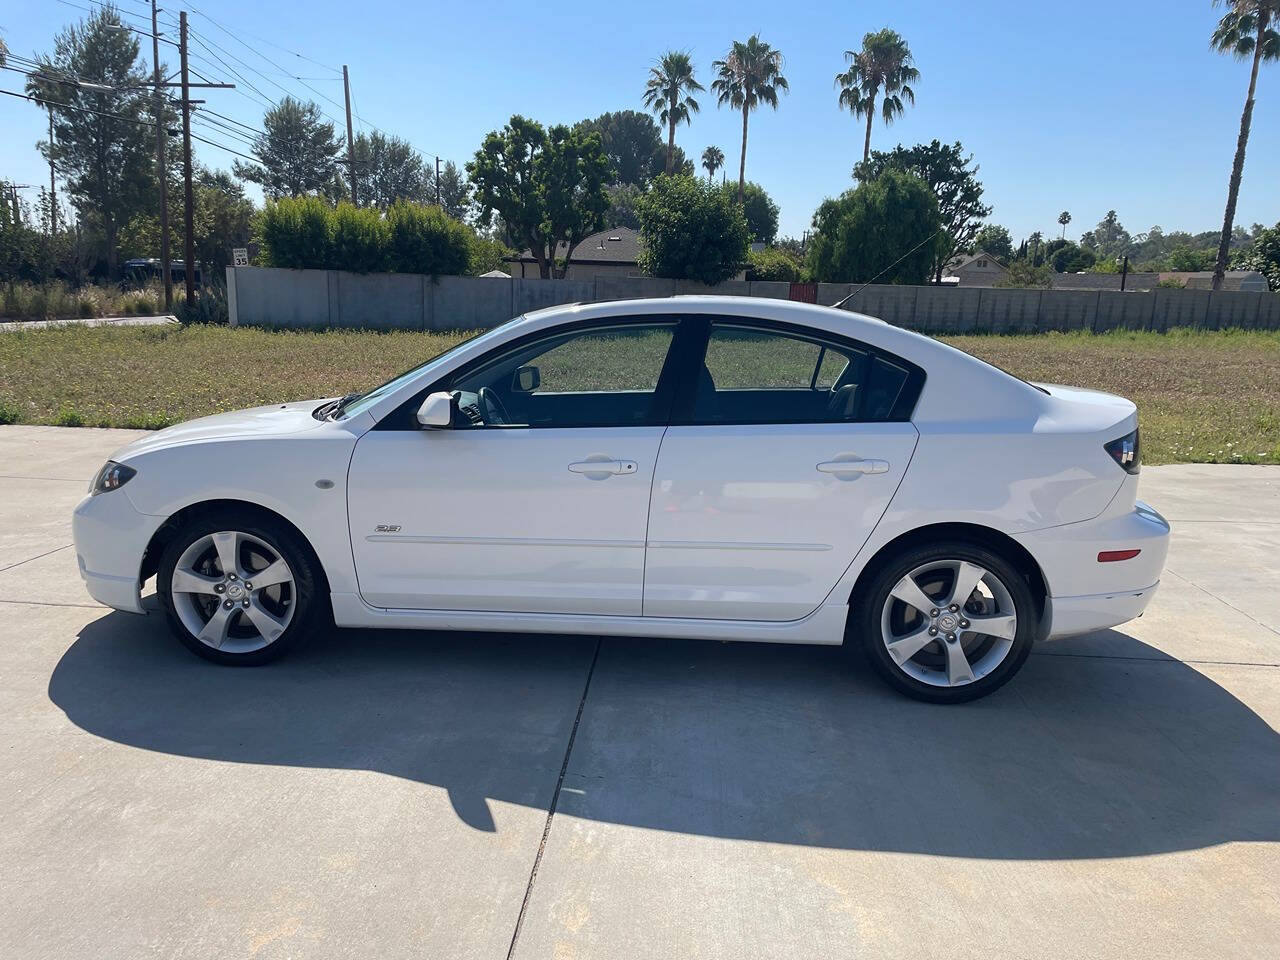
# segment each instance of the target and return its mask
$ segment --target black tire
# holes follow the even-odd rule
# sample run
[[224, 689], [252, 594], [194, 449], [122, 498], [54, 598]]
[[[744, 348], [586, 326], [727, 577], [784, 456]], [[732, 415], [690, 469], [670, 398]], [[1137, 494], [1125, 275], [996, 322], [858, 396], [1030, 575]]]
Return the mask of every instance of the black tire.
[[[249, 511], [227, 509], [201, 515], [184, 525], [169, 541], [160, 558], [157, 574], [157, 590], [173, 633], [190, 651], [207, 660], [224, 665], [253, 666], [270, 662], [299, 647], [318, 632], [325, 630], [331, 622], [326, 581], [312, 550], [291, 527], [269, 516]], [[215, 649], [192, 632], [175, 606], [172, 583], [175, 567], [188, 548], [203, 538], [222, 531], [236, 531], [261, 541], [273, 550], [288, 564], [292, 577], [286, 601], [292, 612], [285, 629], [265, 646], [242, 652]]]
[[[965, 540], [952, 540], [906, 548], [879, 562], [879, 567], [861, 587], [854, 599], [844, 647], [859, 650], [876, 673], [893, 688], [917, 700], [934, 703], [956, 703], [974, 700], [992, 693], [1015, 675], [1029, 655], [1037, 631], [1039, 611], [1033, 593], [1024, 576], [1006, 557], [987, 546]], [[888, 652], [882, 634], [882, 618], [891, 591], [908, 573], [928, 564], [948, 560], [959, 560], [978, 565], [998, 578], [1012, 599], [1016, 624], [1015, 636], [1003, 660], [985, 675], [971, 682], [955, 686], [935, 686], [908, 674]]]

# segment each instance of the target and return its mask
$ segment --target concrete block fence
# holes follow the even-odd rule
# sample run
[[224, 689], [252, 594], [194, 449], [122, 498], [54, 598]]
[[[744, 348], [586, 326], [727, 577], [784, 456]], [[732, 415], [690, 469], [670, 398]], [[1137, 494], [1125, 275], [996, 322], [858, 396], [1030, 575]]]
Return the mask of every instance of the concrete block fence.
[[[351, 273], [340, 271], [228, 267], [227, 276], [230, 323], [275, 328], [341, 328], [429, 330], [484, 329], [531, 310], [566, 303], [710, 293], [731, 296], [803, 299], [802, 292], [786, 282], [728, 281], [713, 287], [695, 282], [653, 278], [599, 277], [589, 281]], [[845, 307], [909, 329], [930, 333], [1144, 330], [1163, 331], [1179, 327], [1207, 329], [1280, 329], [1280, 293], [1160, 289], [1138, 292], [872, 285], [861, 288]], [[817, 284], [816, 302], [832, 305], [858, 288], [851, 284]]]

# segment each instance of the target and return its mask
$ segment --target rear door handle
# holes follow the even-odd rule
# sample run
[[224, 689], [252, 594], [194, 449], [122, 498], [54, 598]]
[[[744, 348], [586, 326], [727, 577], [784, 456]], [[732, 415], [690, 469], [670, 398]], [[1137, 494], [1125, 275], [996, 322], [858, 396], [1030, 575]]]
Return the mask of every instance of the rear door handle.
[[568, 464], [568, 471], [594, 478], [602, 478], [613, 475], [622, 475], [633, 474], [637, 472], [638, 466], [635, 461], [620, 460], [597, 459], [593, 460], [579, 461]]
[[860, 459], [856, 460], [835, 460], [818, 463], [815, 468], [820, 472], [831, 474], [841, 479], [852, 479], [865, 474], [880, 474], [888, 472], [890, 464], [886, 461], [878, 459]]

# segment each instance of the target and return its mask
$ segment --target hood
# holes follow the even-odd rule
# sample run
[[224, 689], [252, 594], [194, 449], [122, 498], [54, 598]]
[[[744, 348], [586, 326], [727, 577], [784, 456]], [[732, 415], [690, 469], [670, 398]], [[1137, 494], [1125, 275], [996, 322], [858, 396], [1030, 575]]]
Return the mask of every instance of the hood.
[[220, 439], [252, 437], [275, 437], [289, 435], [320, 427], [323, 423], [313, 417], [312, 412], [325, 400], [311, 400], [257, 407], [199, 418], [171, 426], [134, 441], [114, 453], [110, 459], [125, 463], [129, 458], [157, 449]]

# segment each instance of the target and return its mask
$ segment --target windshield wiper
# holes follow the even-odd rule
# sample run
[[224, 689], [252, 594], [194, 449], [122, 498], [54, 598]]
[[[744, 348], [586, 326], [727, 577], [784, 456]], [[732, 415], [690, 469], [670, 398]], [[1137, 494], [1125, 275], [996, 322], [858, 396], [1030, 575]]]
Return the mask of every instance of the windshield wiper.
[[347, 404], [362, 396], [362, 392], [354, 392], [323, 404], [312, 413], [318, 419], [335, 419], [341, 415]]

